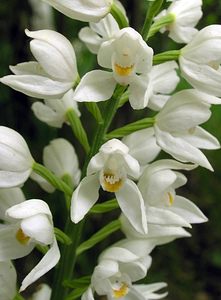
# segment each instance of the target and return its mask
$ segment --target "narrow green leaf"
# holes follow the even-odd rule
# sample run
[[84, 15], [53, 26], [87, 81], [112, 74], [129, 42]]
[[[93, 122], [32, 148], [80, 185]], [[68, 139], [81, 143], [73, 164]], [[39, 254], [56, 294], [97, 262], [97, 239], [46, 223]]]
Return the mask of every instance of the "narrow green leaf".
[[81, 144], [83, 147], [86, 153], [88, 153], [90, 149], [89, 143], [88, 140], [87, 135], [81, 122], [79, 117], [76, 112], [72, 109], [69, 109], [66, 113], [66, 117], [70, 125], [75, 136]]
[[105, 226], [100, 230], [93, 235], [86, 241], [81, 244], [80, 245], [77, 249], [76, 253], [78, 255], [91, 248], [95, 245], [103, 240], [108, 236], [114, 232], [120, 229], [121, 225], [119, 220], [115, 220]]
[[91, 276], [83, 276], [83, 277], [71, 280], [64, 280], [63, 284], [65, 287], [72, 288], [82, 288], [86, 287], [90, 284]]
[[102, 124], [103, 123], [103, 119], [99, 108], [97, 104], [98, 103], [92, 102], [85, 102], [86, 107], [87, 109], [93, 116], [96, 120], [98, 124]]
[[180, 55], [181, 50], [170, 50], [172, 51], [168, 51], [160, 53], [156, 55], [154, 55], [153, 59], [153, 63], [154, 65], [169, 61], [174, 60], [178, 60], [178, 59]]
[[152, 127], [153, 126], [155, 121], [154, 117], [152, 118], [145, 118], [129, 124], [122, 127], [114, 130], [107, 134], [106, 135], [106, 139], [117, 138], [123, 137], [127, 135], [136, 131], [150, 127]]
[[124, 92], [119, 101], [118, 108], [122, 107], [128, 100], [129, 98], [129, 94], [128, 90]]
[[107, 201], [103, 203], [94, 205], [90, 211], [90, 213], [93, 213], [97, 214], [104, 213], [111, 211], [118, 208], [119, 207], [118, 203], [116, 199], [112, 199], [112, 200]]
[[74, 300], [80, 298], [80, 297], [87, 289], [87, 287], [83, 287], [85, 288], [78, 288], [73, 291], [66, 297], [65, 296], [65, 300]]
[[58, 228], [55, 227], [54, 230], [55, 235], [57, 240], [63, 244], [68, 245], [69, 245], [73, 242], [72, 241], [69, 236], [64, 233], [63, 231]]

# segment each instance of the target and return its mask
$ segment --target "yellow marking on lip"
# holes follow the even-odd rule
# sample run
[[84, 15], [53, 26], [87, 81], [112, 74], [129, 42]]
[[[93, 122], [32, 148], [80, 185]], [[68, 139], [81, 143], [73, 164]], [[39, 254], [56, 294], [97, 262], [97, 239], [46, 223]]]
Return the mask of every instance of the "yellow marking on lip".
[[114, 65], [115, 71], [119, 76], [126, 76], [130, 75], [133, 69], [133, 66], [135, 65], [132, 65], [128, 67], [123, 67], [117, 64]]
[[121, 289], [115, 289], [113, 290], [113, 294], [114, 298], [118, 299], [125, 296], [126, 294], [127, 296], [128, 291], [128, 287], [124, 282], [121, 287], [119, 288]]
[[170, 207], [174, 202], [174, 198], [172, 194], [169, 192], [168, 191], [169, 203]]
[[16, 234], [16, 238], [20, 244], [21, 243], [22, 245], [26, 245], [30, 239], [30, 237], [26, 236], [22, 229], [20, 228], [19, 228]]
[[104, 179], [104, 184], [103, 184], [106, 191], [111, 192], [116, 192], [121, 188], [123, 183], [122, 180], [122, 179], [114, 177], [116, 176], [110, 173], [105, 173], [103, 177]]

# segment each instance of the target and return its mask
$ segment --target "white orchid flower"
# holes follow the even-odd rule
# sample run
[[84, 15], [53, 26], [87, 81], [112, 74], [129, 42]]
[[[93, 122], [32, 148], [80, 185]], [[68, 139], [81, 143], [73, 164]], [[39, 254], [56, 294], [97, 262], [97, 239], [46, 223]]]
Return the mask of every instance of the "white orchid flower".
[[194, 1], [178, 0], [180, 1], [175, 1], [165, 10], [161, 11], [161, 13], [156, 16], [154, 20], [158, 20], [163, 17], [170, 15], [174, 16], [174, 21], [162, 28], [161, 28], [160, 32], [164, 33], [165, 31], [169, 30], [169, 37], [178, 43], [187, 43], [191, 41], [198, 31], [195, 27], [202, 16], [203, 15], [202, 10], [202, 0], [192, 0]]
[[[44, 148], [43, 153], [43, 164], [57, 176], [60, 178], [64, 178], [65, 176], [69, 177], [72, 183], [73, 187], [77, 186], [80, 180], [81, 172], [79, 168], [79, 164], [77, 155], [74, 148], [71, 143], [66, 140], [62, 138], [58, 138], [51, 141], [49, 145]], [[42, 188], [48, 192], [52, 192], [56, 189], [40, 176], [36, 173], [32, 173], [31, 178], [39, 183]]]
[[31, 300], [50, 300], [51, 298], [51, 294], [52, 292], [50, 287], [46, 284], [42, 284], [37, 287], [37, 291], [32, 295]]
[[80, 112], [78, 108], [77, 102], [73, 100], [73, 90], [71, 89], [60, 99], [46, 99], [45, 98], [44, 103], [40, 102], [36, 102], [32, 105], [32, 109], [36, 117], [43, 122], [47, 123], [50, 126], [54, 127], [61, 128], [64, 123], [67, 123], [66, 115], [67, 111], [72, 109], [76, 112], [78, 116], [80, 116]]
[[124, 137], [122, 140], [123, 143], [128, 146], [129, 150], [129, 154], [135, 158], [139, 163], [142, 166], [144, 166], [155, 159], [161, 150], [161, 149], [156, 143], [156, 139], [154, 135], [154, 130], [151, 126], [151, 128], [147, 128], [142, 130], [137, 131], [129, 135]]
[[32, 166], [34, 162], [28, 147], [25, 141], [21, 135], [12, 129], [8, 128], [9, 127], [0, 126], [0, 188], [4, 188], [15, 187], [23, 184], [28, 178], [32, 171]]
[[119, 31], [112, 40], [103, 42], [98, 52], [98, 62], [101, 67], [112, 69], [112, 72], [100, 70], [95, 70], [88, 73], [82, 78], [74, 93], [74, 100], [81, 102], [87, 101], [90, 102], [94, 102], [105, 101], [111, 97], [117, 84], [124, 85], [129, 85], [129, 99], [131, 106], [135, 109], [139, 109], [145, 107], [148, 101], [147, 97], [148, 73], [150, 72], [152, 65], [153, 50], [146, 44], [139, 33], [132, 28], [128, 27]]
[[179, 58], [179, 62], [182, 76], [195, 88], [206, 93], [220, 97], [221, 95], [221, 91], [220, 87], [221, 81], [221, 70], [220, 66], [221, 60], [221, 25], [210, 25], [200, 30], [191, 42], [183, 48], [181, 49], [181, 53]]
[[88, 48], [92, 53], [97, 54], [102, 43], [106, 41], [111, 40], [118, 31], [120, 31], [118, 24], [114, 18], [111, 14], [109, 14], [104, 18], [97, 23], [91, 22], [89, 23], [89, 27], [83, 27], [79, 32], [79, 36], [80, 40], [84, 42]]
[[9, 75], [1, 78], [0, 81], [8, 86], [29, 96], [44, 99], [52, 99], [61, 97], [76, 84], [78, 76], [75, 53], [71, 44], [64, 36], [57, 32], [49, 30], [30, 31], [26, 29], [25, 31], [26, 35], [34, 39], [30, 43], [31, 52], [38, 62], [32, 61], [19, 64], [10, 68], [15, 75]]
[[[99, 295], [105, 295], [108, 300], [119, 299], [121, 298], [126, 299], [141, 299], [136, 294], [137, 290], [134, 287], [132, 283], [145, 277], [148, 270], [151, 264], [151, 258], [149, 254], [154, 247], [154, 245], [145, 241], [141, 241], [133, 240], [135, 241], [122, 240], [104, 251], [99, 258], [99, 264], [95, 268], [91, 278], [91, 285], [82, 297], [81, 299], [84, 300], [94, 299], [93, 294], [95, 292]], [[131, 298], [132, 295], [135, 298]]]
[[[143, 196], [145, 203], [147, 214], [147, 218], [149, 223], [160, 225], [165, 225], [180, 226], [182, 220], [188, 224], [200, 223], [208, 221], [205, 216], [196, 205], [184, 197], [176, 195], [176, 189], [184, 185], [187, 181], [186, 177], [182, 174], [174, 170], [184, 169], [185, 170], [189, 170], [193, 169], [194, 165], [187, 165], [171, 160], [159, 160], [147, 166], [139, 180], [138, 186]], [[166, 217], [166, 212], [169, 215]]]
[[71, 220], [76, 223], [80, 221], [95, 203], [99, 197], [99, 188], [102, 187], [104, 191], [114, 192], [120, 207], [122, 211], [134, 227], [140, 232], [145, 232], [147, 231], [145, 210], [143, 200], [140, 192], [136, 185], [128, 176], [134, 178], [138, 178], [140, 171], [139, 163], [129, 153], [129, 148], [120, 141], [116, 139], [112, 139], [102, 145], [98, 153], [90, 160], [87, 171], [87, 176], [82, 180], [77, 188], [73, 193], [71, 205]]
[[198, 125], [199, 125], [207, 121], [210, 117], [211, 113], [210, 108], [211, 104], [220, 104], [221, 102], [219, 98], [205, 94], [196, 90], [183, 90], [173, 95], [168, 101], [156, 117], [154, 127], [156, 140], [161, 149], [173, 156], [174, 158], [183, 162], [191, 162], [212, 170], [213, 170], [205, 155], [198, 149], [219, 149], [220, 145], [217, 139]]
[[147, 89], [147, 93], [149, 94], [149, 100], [148, 107], [152, 109], [153, 110], [158, 111], [162, 109], [162, 108], [170, 97], [169, 94], [172, 93], [175, 89], [179, 81], [180, 80], [178, 75], [177, 74], [176, 69], [178, 69], [178, 64], [174, 61], [170, 61], [163, 63], [152, 67], [152, 68], [149, 74], [149, 81]]
[[4, 262], [0, 262], [0, 290], [1, 300], [12, 300], [16, 296], [16, 292], [17, 276], [16, 271], [11, 261], [2, 261]]
[[29, 0], [32, 10], [31, 23], [31, 28], [34, 30], [39, 30], [45, 28], [50, 29], [54, 29], [55, 27], [53, 15], [52, 7], [47, 4], [48, 3], [41, 2], [37, 0]]
[[108, 14], [111, 9], [112, 4], [114, 0], [95, 0], [97, 1], [89, 0], [74, 0], [76, 1], [68, 0], [42, 0], [44, 1], [65, 15], [73, 19], [74, 19], [87, 22], [97, 22]]
[[0, 248], [0, 261], [5, 261], [5, 260], [21, 258], [29, 254], [37, 244], [45, 245], [49, 245], [50, 248], [41, 260], [25, 278], [22, 283], [20, 290], [21, 291], [25, 290], [28, 286], [46, 273], [56, 265], [60, 257], [59, 249], [55, 238], [51, 212], [48, 206], [44, 201], [37, 199], [31, 199], [10, 207], [6, 212], [6, 216], [11, 219], [11, 223], [3, 225], [5, 226], [0, 229], [0, 237], [1, 241]]

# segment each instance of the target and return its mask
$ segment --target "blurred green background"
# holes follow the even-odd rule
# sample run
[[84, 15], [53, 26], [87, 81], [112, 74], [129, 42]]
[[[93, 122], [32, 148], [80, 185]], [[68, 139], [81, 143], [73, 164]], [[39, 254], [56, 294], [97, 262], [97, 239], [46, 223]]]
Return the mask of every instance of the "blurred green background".
[[[209, 218], [208, 224], [194, 225], [191, 231], [192, 237], [184, 239], [159, 247], [153, 251], [153, 263], [147, 277], [146, 282], [164, 281], [168, 283], [169, 294], [167, 299], [174, 300], [206, 300], [221, 299], [221, 183], [221, 151], [208, 151], [206, 154], [216, 172], [212, 173], [201, 167], [187, 175], [188, 183], [179, 193], [195, 202]], [[24, 95], [0, 84], [0, 124], [14, 128], [24, 136], [30, 146], [31, 152], [37, 161], [41, 161], [43, 147], [52, 139], [59, 136], [67, 137], [76, 146], [82, 165], [84, 157], [82, 149], [74, 139], [69, 128], [65, 126], [60, 130], [51, 128], [37, 120], [30, 109], [34, 99], [29, 99]], [[28, 0], [0, 0], [0, 47], [1, 51], [0, 64], [0, 77], [9, 74], [8, 65], [13, 65], [30, 59], [29, 40], [24, 34], [24, 28], [33, 29], [33, 21], [34, 11]], [[52, 21], [54, 28], [62, 33], [72, 41], [76, 51], [79, 71], [81, 75], [90, 70], [96, 66], [96, 57], [89, 53], [76, 37], [80, 28], [87, 24], [69, 19], [57, 12], [53, 12]], [[55, 224], [63, 227], [65, 216], [58, 215], [58, 207], [62, 209], [62, 196], [59, 192], [49, 196], [41, 190], [35, 183], [28, 181], [24, 188], [27, 198], [39, 198], [46, 199], [55, 214]], [[77, 267], [78, 276], [90, 274], [96, 262], [98, 254], [104, 248], [119, 237], [115, 236], [104, 242], [80, 257]], [[204, 16], [198, 25], [199, 30], [207, 25], [215, 23], [219, 24], [221, 20], [221, 2], [217, 0], [204, 0], [203, 5]], [[132, 26], [139, 30], [143, 22], [147, 0], [121, 1], [125, 6]], [[133, 112], [127, 103], [116, 116], [115, 125], [119, 126], [146, 115], [146, 111]], [[213, 107], [213, 116], [204, 126], [221, 141], [221, 107]], [[165, 36], [158, 34], [150, 40], [149, 45], [157, 52], [164, 50], [174, 49], [181, 46], [175, 44]], [[88, 221], [88, 226], [84, 237], [89, 237], [95, 230], [101, 228], [104, 222], [102, 218], [96, 216]], [[83, 122], [89, 133], [89, 138], [94, 125], [94, 121], [82, 104], [81, 107], [83, 118]], [[39, 259], [37, 251], [34, 257], [25, 258], [25, 269], [18, 273], [19, 278], [24, 276], [31, 267]], [[112, 214], [105, 217], [105, 223], [112, 219]], [[182, 81], [178, 88], [186, 87], [186, 83]], [[49, 282], [53, 276], [52, 271], [49, 275]]]

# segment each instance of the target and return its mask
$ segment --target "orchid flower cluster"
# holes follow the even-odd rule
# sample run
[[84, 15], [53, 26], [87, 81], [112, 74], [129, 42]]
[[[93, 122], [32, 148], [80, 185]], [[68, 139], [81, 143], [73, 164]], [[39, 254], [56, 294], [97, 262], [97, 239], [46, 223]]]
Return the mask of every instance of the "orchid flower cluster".
[[[66, 16], [90, 24], [79, 31], [79, 38], [93, 55], [97, 55], [98, 67], [80, 77], [74, 48], [68, 38], [53, 30], [45, 29], [34, 31], [24, 30], [30, 40], [30, 50], [35, 60], [20, 63], [10, 67], [13, 74], [2, 77], [0, 82], [31, 97], [39, 99], [32, 106], [33, 113], [41, 121], [59, 129], [65, 124], [72, 129], [76, 141], [80, 143], [85, 152], [84, 163], [81, 169], [76, 151], [70, 141], [61, 137], [50, 141], [43, 151], [43, 164], [38, 163], [33, 157], [26, 142], [20, 134], [11, 128], [0, 126], [0, 258], [0, 300], [24, 299], [21, 292], [56, 266], [52, 288], [45, 284], [32, 296], [33, 300], [51, 300], [77, 299], [88, 300], [101, 299], [144, 300], [161, 299], [167, 295], [166, 291], [158, 292], [168, 285], [163, 282], [147, 284], [137, 282], [146, 277], [152, 261], [150, 254], [155, 247], [172, 241], [178, 238], [191, 236], [187, 230], [193, 224], [207, 222], [207, 217], [192, 201], [177, 193], [177, 189], [186, 184], [188, 172], [200, 166], [213, 172], [213, 168], [201, 149], [219, 149], [220, 145], [217, 139], [200, 126], [211, 117], [211, 105], [221, 104], [221, 74], [220, 70], [221, 56], [221, 25], [211, 25], [198, 31], [195, 27], [202, 16], [202, 0], [149, 1], [144, 25], [140, 32], [131, 27], [124, 8], [118, 0], [73, 0], [43, 0]], [[47, 194], [58, 190], [64, 193], [66, 224], [64, 228], [54, 227], [52, 212], [45, 199], [26, 199], [22, 187], [28, 178], [33, 179]], [[78, 276], [75, 268], [77, 257], [120, 229], [124, 237], [100, 253], [97, 264], [92, 273]], [[26, 256], [35, 248], [42, 253], [42, 259], [27, 275], [17, 290], [17, 276], [12, 260]], [[104, 218], [111, 210], [118, 210], [120, 215], [95, 233], [86, 242], [80, 239], [87, 220], [92, 215], [100, 214]], [[117, 110], [128, 102], [130, 106], [130, 114], [135, 110], [143, 110], [146, 117], [113, 130], [109, 129]], [[180, 49], [157, 53], [151, 48], [151, 36], [166, 34], [178, 44]], [[88, 139], [88, 134], [83, 125], [80, 101], [92, 115], [96, 128], [92, 138]], [[181, 78], [188, 82], [190, 88], [177, 91], [177, 86]], [[171, 157], [166, 159], [156, 159], [162, 150]], [[59, 250], [57, 240], [62, 244]]]

